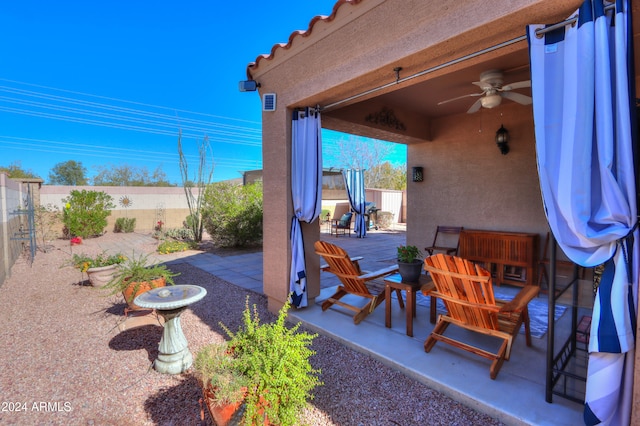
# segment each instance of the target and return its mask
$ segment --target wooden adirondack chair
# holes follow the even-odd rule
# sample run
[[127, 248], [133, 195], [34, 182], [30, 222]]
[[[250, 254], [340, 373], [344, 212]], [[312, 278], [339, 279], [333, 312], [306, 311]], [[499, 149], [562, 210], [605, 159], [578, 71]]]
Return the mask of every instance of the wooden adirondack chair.
[[[362, 271], [358, 262], [362, 257], [350, 258], [346, 251], [340, 247], [324, 241], [318, 241], [314, 244], [316, 253], [323, 257], [327, 264], [321, 266], [321, 270], [335, 274], [342, 284], [338, 286], [337, 290], [332, 296], [322, 303], [322, 311], [327, 310], [331, 305], [335, 304], [356, 312], [353, 323], [358, 324], [378, 306], [385, 300], [385, 284], [375, 280], [397, 272], [398, 268], [397, 264], [372, 272]], [[348, 294], [357, 295], [370, 301], [361, 307], [346, 303], [339, 299]], [[399, 306], [405, 308], [400, 290], [396, 290]]]
[[[494, 361], [490, 368], [490, 379], [495, 379], [504, 361], [509, 360], [513, 341], [524, 322], [527, 347], [531, 344], [528, 310], [527, 305], [538, 294], [539, 288], [533, 285], [524, 286], [512, 301], [507, 302], [494, 299], [491, 275], [487, 270], [465, 259], [444, 254], [436, 254], [425, 259], [425, 270], [431, 275], [436, 289], [428, 295], [442, 299], [448, 312], [440, 316], [436, 325], [424, 344], [425, 351], [429, 352], [438, 340]], [[501, 347], [495, 353], [443, 335], [449, 324], [453, 324], [468, 330], [502, 339]]]

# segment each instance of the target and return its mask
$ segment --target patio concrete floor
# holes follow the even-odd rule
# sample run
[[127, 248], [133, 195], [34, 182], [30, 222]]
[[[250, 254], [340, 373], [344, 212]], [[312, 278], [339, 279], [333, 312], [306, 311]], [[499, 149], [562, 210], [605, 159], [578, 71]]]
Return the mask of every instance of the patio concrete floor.
[[[392, 307], [392, 328], [385, 328], [385, 308], [383, 303], [358, 326], [353, 323], [351, 312], [336, 306], [323, 313], [319, 304], [331, 295], [338, 282], [333, 274], [323, 273], [321, 277], [321, 295], [307, 308], [289, 311], [293, 321], [301, 321], [308, 328], [331, 337], [359, 351], [367, 354], [468, 406], [497, 418], [507, 424], [520, 425], [571, 425], [582, 424], [582, 405], [554, 394], [552, 403], [545, 402], [545, 378], [547, 337], [533, 338], [532, 347], [526, 347], [524, 336], [520, 336], [515, 340], [510, 361], [506, 361], [495, 381], [489, 378], [489, 361], [440, 342], [428, 353], [424, 353], [423, 344], [433, 327], [429, 320], [428, 308], [418, 305], [413, 327], [414, 337], [406, 336], [405, 314], [395, 302]], [[157, 260], [168, 263], [186, 262], [229, 282], [255, 292], [262, 293], [262, 251], [221, 257], [211, 253], [181, 254], [157, 256]], [[364, 256], [361, 265], [365, 270], [376, 270], [394, 262], [397, 246], [406, 243], [404, 226], [396, 225], [390, 230], [369, 232], [365, 238], [331, 236], [323, 231], [320, 238], [343, 247], [351, 256]], [[555, 341], [562, 342], [567, 338], [571, 311], [567, 309], [558, 322]], [[139, 234], [122, 234], [134, 238], [152, 238]], [[450, 327], [448, 333], [466, 333]], [[541, 301], [546, 302], [546, 295], [539, 295]], [[465, 339], [476, 339], [476, 336], [465, 335]], [[590, 314], [588, 309], [579, 314]], [[493, 344], [478, 341], [477, 344]], [[134, 241], [130, 241], [131, 246], [137, 245]]]

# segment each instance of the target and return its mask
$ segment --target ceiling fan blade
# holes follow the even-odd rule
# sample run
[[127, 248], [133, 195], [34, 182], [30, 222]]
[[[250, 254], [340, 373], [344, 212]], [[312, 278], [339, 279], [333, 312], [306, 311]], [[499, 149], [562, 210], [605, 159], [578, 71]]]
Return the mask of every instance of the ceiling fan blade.
[[443, 101], [440, 102], [436, 105], [441, 105], [449, 102], [454, 101], [465, 98], [469, 97], [473, 97], [480, 96], [484, 95], [484, 93], [478, 93], [476, 94], [469, 94], [461, 96]]
[[531, 87], [531, 80], [526, 80], [524, 81], [516, 82], [508, 84], [502, 87], [501, 90], [505, 91], [522, 88]]
[[502, 92], [501, 95], [502, 97], [506, 98], [523, 105], [528, 105], [532, 103], [532, 98], [529, 96], [523, 95], [519, 93], [511, 92]]
[[471, 106], [467, 112], [469, 114], [475, 113], [476, 112], [480, 109], [482, 104], [481, 105], [482, 98], [480, 98]]

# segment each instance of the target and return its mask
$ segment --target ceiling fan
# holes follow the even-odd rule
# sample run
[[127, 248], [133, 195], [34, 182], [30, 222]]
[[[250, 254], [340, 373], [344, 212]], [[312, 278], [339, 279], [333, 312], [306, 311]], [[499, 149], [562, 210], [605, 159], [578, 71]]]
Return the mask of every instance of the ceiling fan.
[[482, 107], [487, 108], [494, 108], [501, 104], [502, 98], [506, 98], [523, 105], [528, 105], [532, 103], [532, 97], [517, 93], [510, 91], [519, 88], [531, 87], [531, 80], [521, 81], [505, 85], [503, 85], [503, 73], [499, 70], [491, 70], [481, 73], [479, 82], [472, 82], [483, 90], [481, 93], [475, 93], [469, 94], [443, 101], [437, 104], [440, 105], [450, 102], [469, 97], [480, 97], [469, 109], [466, 113], [474, 113]]

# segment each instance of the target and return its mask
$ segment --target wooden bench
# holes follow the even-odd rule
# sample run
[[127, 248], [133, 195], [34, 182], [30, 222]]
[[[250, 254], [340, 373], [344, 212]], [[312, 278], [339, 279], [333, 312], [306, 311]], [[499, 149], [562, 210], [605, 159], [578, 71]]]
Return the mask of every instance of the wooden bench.
[[463, 229], [460, 236], [459, 256], [470, 261], [483, 264], [486, 269], [492, 271], [496, 286], [504, 283], [518, 286], [533, 285], [537, 284], [536, 275], [538, 263], [539, 243], [539, 234]]

